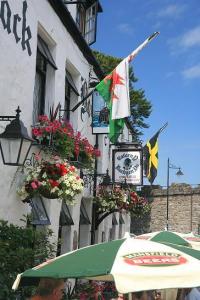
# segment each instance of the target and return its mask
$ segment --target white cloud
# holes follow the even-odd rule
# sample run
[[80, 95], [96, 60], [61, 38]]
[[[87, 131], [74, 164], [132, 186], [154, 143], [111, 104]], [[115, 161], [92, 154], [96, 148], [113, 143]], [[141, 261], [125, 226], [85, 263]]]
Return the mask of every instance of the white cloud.
[[179, 38], [179, 42], [180, 46], [184, 47], [185, 48], [189, 48], [195, 46], [200, 46], [200, 26], [198, 26], [194, 28], [185, 33], [184, 35]]
[[168, 44], [170, 45], [172, 55], [173, 54], [177, 54], [186, 51], [191, 48], [198, 47], [200, 46], [200, 26], [198, 26], [194, 28], [189, 30], [182, 35], [176, 38], [168, 40]]
[[182, 74], [185, 79], [189, 79], [200, 78], [200, 64], [189, 68], [182, 71]]
[[135, 32], [134, 31], [131, 25], [127, 23], [122, 23], [118, 25], [118, 30], [123, 33], [131, 35]]
[[152, 28], [156, 30], [157, 31], [159, 31], [162, 25], [163, 24], [159, 21], [155, 22], [152, 26]]
[[168, 5], [168, 6], [160, 10], [157, 14], [158, 17], [163, 18], [174, 18], [172, 19], [180, 17], [184, 13], [186, 9], [186, 5], [181, 5], [171, 4], [173, 5]]

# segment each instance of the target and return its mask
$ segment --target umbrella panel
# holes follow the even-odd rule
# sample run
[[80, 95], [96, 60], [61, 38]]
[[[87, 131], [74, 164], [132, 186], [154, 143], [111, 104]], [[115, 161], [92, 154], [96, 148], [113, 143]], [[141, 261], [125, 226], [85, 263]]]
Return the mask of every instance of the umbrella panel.
[[200, 237], [196, 235], [189, 233], [191, 234], [177, 233], [179, 232], [161, 231], [157, 231], [159, 232], [154, 232], [148, 233], [134, 237], [137, 239], [141, 239], [154, 241], [162, 243], [168, 243], [172, 244], [185, 246], [187, 247], [191, 247], [197, 250], [200, 250]]
[[61, 256], [26, 271], [17, 278], [14, 287], [15, 289], [20, 282], [20, 286], [37, 284], [40, 278], [85, 278], [99, 280], [114, 280], [116, 287], [119, 292], [124, 293], [143, 290], [167, 288], [192, 287], [200, 285], [200, 252], [191, 248], [183, 246], [166, 243], [167, 244], [131, 238], [118, 240], [86, 247]]

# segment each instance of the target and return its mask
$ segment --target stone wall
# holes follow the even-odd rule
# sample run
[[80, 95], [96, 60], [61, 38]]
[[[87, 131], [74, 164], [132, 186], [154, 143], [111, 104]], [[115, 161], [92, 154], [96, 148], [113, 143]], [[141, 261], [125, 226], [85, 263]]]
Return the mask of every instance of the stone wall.
[[[169, 229], [170, 231], [185, 232], [185, 233], [190, 232], [199, 233], [200, 229], [200, 186], [196, 187], [195, 188], [189, 185], [185, 184], [173, 184], [169, 187], [168, 208], [168, 213]], [[151, 194], [152, 205], [151, 214], [151, 218], [149, 230], [154, 231], [164, 230], [166, 228], [167, 212], [167, 189], [162, 188], [152, 189]]]
[[[200, 234], [200, 185], [193, 187], [187, 184], [173, 184], [169, 187], [168, 208], [168, 222], [170, 231], [174, 231], [186, 233], [191, 232], [195, 233]], [[139, 218], [131, 217], [131, 233], [138, 235], [147, 232], [161, 231], [166, 229], [167, 219], [167, 189], [159, 186], [144, 186], [141, 191], [143, 196], [145, 196], [151, 203], [151, 214], [143, 218]]]

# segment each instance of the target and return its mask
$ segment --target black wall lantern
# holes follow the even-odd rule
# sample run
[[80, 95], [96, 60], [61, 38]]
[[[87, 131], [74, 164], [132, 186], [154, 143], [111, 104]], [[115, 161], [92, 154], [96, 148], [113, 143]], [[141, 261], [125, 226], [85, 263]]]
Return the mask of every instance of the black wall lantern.
[[109, 170], [107, 169], [106, 171], [106, 175], [105, 173], [102, 178], [102, 182], [100, 184], [104, 189], [108, 191], [112, 191], [114, 183], [113, 183], [109, 174]]
[[12, 121], [6, 127], [4, 132], [0, 134], [0, 148], [3, 162], [5, 165], [18, 166], [23, 166], [29, 152], [33, 139], [28, 136], [27, 128], [24, 126], [23, 122], [19, 119], [21, 110], [20, 112], [19, 105], [16, 111], [16, 116], [0, 116], [0, 121]]

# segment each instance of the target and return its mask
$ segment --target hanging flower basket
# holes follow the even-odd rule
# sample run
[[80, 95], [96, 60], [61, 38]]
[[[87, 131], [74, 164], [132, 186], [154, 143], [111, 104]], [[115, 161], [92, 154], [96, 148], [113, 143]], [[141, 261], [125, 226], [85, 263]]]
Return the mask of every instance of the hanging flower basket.
[[127, 198], [126, 203], [124, 203], [122, 204], [122, 208], [131, 212], [131, 214], [137, 216], [137, 217], [141, 217], [145, 215], [150, 212], [151, 208], [151, 206], [147, 199], [138, 195], [135, 191], [130, 191]]
[[38, 160], [35, 166], [30, 166], [26, 167], [25, 171], [26, 175], [24, 181], [17, 191], [22, 200], [33, 197], [35, 195], [40, 195], [46, 198], [52, 199], [59, 198], [65, 200], [67, 203], [72, 204], [75, 202], [75, 196], [80, 193], [83, 189], [83, 181], [78, 175], [76, 168], [58, 157], [54, 157], [49, 160]]
[[95, 158], [100, 156], [100, 151], [90, 144], [87, 138], [82, 137], [80, 132], [74, 131], [70, 123], [64, 120], [60, 121], [56, 120], [51, 121], [46, 115], [40, 115], [38, 121], [39, 121], [32, 129], [32, 133], [33, 137], [37, 140], [37, 142], [48, 147], [47, 148], [48, 150], [50, 145], [55, 154], [69, 161], [77, 161], [81, 162], [82, 166], [86, 168], [91, 168], [94, 166], [94, 162]]
[[134, 215], [141, 216], [149, 212], [151, 208], [149, 203], [145, 198], [141, 197], [134, 191], [125, 190], [119, 186], [113, 186], [112, 190], [109, 191], [104, 188], [106, 187], [100, 186], [97, 191], [97, 196], [93, 199], [96, 203], [97, 207], [97, 212], [102, 213], [114, 210], [124, 211], [132, 213]]
[[97, 195], [94, 199], [94, 202], [95, 200], [97, 206], [97, 210], [99, 213], [103, 213], [109, 211], [117, 209], [119, 209], [119, 204], [121, 205], [120, 209], [122, 209], [122, 203], [125, 203], [126, 201], [126, 194], [124, 190], [117, 186], [113, 186], [112, 190], [106, 190], [104, 186], [99, 186], [97, 191]]

